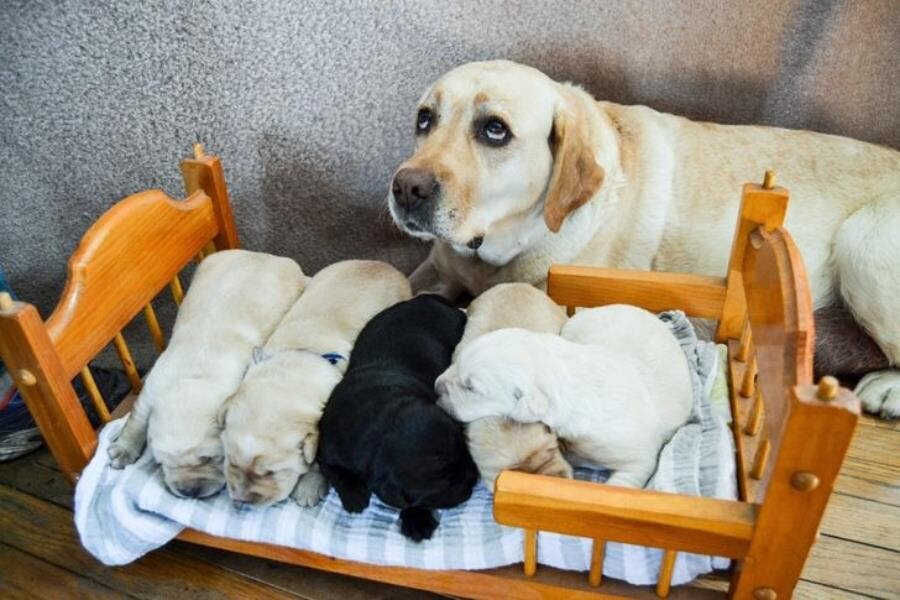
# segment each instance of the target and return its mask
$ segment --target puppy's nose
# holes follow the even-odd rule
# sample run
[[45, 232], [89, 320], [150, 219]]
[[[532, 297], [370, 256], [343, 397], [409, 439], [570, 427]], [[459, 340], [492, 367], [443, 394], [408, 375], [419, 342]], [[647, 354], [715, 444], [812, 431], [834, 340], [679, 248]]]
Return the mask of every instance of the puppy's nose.
[[203, 486], [199, 483], [189, 483], [176, 487], [177, 491], [182, 495], [186, 497], [196, 497], [202, 492]]
[[399, 205], [407, 212], [413, 212], [422, 206], [437, 193], [439, 186], [433, 173], [427, 169], [417, 168], [403, 168], [396, 173], [392, 186], [393, 195]]

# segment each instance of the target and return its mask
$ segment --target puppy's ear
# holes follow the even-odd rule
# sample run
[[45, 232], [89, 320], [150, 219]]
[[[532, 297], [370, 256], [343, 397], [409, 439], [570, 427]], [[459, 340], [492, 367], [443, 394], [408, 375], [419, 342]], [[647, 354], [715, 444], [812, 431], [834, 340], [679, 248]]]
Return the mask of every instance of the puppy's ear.
[[227, 401], [218, 409], [216, 417], [217, 423], [219, 430], [223, 430], [225, 427], [228, 408], [229, 402]]
[[553, 169], [546, 193], [544, 208], [545, 223], [552, 232], [558, 232], [567, 216], [592, 198], [600, 187], [604, 178], [604, 170], [596, 161], [589, 134], [590, 124], [587, 118], [587, 109], [575, 94], [564, 90], [563, 92], [566, 105], [557, 107], [550, 137], [550, 144], [554, 159]]
[[517, 386], [513, 390], [514, 405], [513, 410], [510, 416], [515, 420], [521, 420], [525, 423], [536, 419], [539, 420], [545, 415], [549, 408], [548, 402], [543, 394], [536, 394], [534, 389], [529, 393]]
[[304, 460], [309, 464], [313, 463], [317, 454], [318, 436], [318, 432], [310, 432], [305, 436], [301, 442], [300, 447]]
[[252, 364], [259, 364], [268, 360], [271, 358], [271, 355], [265, 351], [263, 347], [257, 346], [252, 349]]

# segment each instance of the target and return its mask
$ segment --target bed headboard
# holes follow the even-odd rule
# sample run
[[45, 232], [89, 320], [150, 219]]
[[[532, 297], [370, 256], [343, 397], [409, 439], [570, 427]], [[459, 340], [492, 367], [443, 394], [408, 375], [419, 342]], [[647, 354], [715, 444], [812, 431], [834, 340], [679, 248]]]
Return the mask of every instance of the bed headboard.
[[181, 167], [188, 197], [177, 201], [158, 189], [141, 192], [121, 200], [100, 217], [86, 233], [68, 263], [68, 277], [61, 300], [45, 324], [33, 306], [6, 298], [0, 309], [0, 350], [47, 442], [63, 470], [74, 478], [93, 453], [97, 439], [69, 381], [80, 373], [100, 415], [109, 417], [87, 363], [112, 340], [136, 392], [141, 383], [121, 330], [143, 310], [159, 349], [164, 342], [150, 301], [169, 284], [178, 303], [182, 294], [179, 272], [210, 244], [216, 249], [239, 248], [220, 159], [205, 154], [199, 144], [194, 147], [194, 157], [183, 161]]

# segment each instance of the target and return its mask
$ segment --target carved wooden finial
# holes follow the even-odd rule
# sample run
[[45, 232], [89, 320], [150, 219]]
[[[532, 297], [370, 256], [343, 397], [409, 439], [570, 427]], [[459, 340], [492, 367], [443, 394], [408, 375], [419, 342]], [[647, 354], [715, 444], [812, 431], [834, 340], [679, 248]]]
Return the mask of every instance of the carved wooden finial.
[[205, 155], [203, 145], [198, 142], [193, 144], [193, 151], [195, 159], [202, 159]]
[[762, 188], [766, 190], [770, 190], [774, 188], [775, 184], [775, 172], [771, 170], [766, 170], [763, 178]]
[[832, 376], [823, 376], [820, 380], [818, 385], [817, 396], [820, 401], [829, 401], [834, 400], [837, 396], [839, 384], [837, 379]]
[[7, 292], [0, 292], [0, 311], [8, 311], [13, 309], [13, 301], [11, 295]]

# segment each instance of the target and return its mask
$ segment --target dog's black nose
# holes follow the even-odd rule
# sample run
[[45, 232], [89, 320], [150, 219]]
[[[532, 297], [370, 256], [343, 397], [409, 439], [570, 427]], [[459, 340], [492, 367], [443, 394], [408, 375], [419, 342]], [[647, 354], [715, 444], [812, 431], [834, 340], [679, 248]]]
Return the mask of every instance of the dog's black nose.
[[431, 171], [420, 168], [403, 168], [397, 172], [393, 180], [392, 189], [394, 197], [401, 208], [408, 212], [412, 212], [419, 208], [430, 198], [436, 194], [439, 185]]
[[188, 483], [177, 487], [177, 491], [182, 495], [186, 497], [195, 497], [199, 496], [203, 488], [202, 484], [198, 483]]

